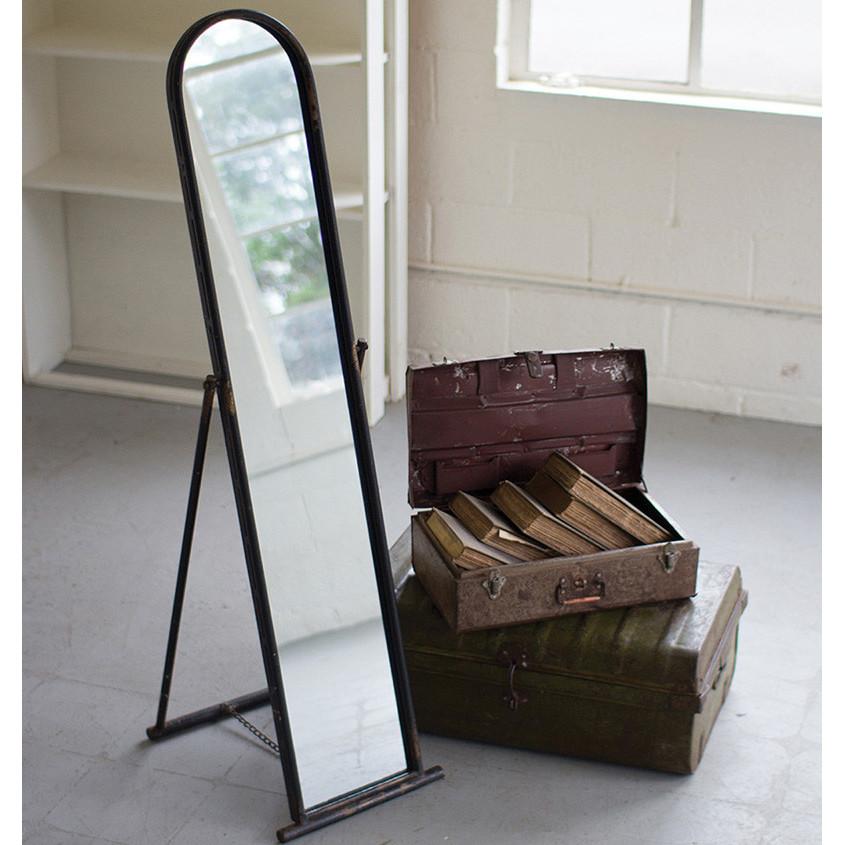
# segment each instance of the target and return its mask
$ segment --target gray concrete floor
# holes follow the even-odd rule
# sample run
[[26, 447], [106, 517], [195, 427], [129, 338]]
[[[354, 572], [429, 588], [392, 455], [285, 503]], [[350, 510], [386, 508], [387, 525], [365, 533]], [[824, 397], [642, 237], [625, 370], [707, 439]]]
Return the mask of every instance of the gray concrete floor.
[[[154, 719], [198, 409], [27, 388], [24, 393], [24, 839], [30, 845], [270, 843], [287, 817], [278, 763], [235, 724], [217, 726], [152, 746], [143, 731]], [[740, 564], [751, 601], [741, 624], [739, 664], [731, 692], [697, 774], [683, 777], [423, 736], [424, 760], [445, 766], [447, 779], [310, 836], [309, 843], [544, 843], [646, 845], [805, 845], [820, 841], [820, 435], [817, 429], [655, 408], [651, 410], [645, 474], [651, 491], [700, 544], [704, 560]], [[214, 423], [173, 694], [173, 713], [264, 686], [221, 439]], [[404, 411], [394, 408], [375, 434], [389, 536], [395, 538], [406, 525]]]

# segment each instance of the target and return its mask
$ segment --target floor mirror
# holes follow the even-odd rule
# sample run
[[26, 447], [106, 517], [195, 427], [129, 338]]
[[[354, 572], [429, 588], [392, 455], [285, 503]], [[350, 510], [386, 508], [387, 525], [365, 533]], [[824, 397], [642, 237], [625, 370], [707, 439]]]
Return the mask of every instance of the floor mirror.
[[[167, 97], [213, 370], [206, 383], [157, 721], [147, 734], [154, 740], [233, 717], [278, 755], [291, 822], [278, 830], [279, 841], [286, 841], [443, 777], [440, 767], [423, 769], [400, 637], [391, 572], [362, 385], [365, 343], [354, 336], [314, 77], [305, 51], [289, 29], [261, 12], [238, 10], [212, 14], [188, 28], [174, 50], [167, 71]], [[205, 448], [215, 397], [220, 412], [268, 688], [171, 718], [167, 712]], [[249, 712], [270, 703], [276, 736], [267, 735], [249, 721]]]

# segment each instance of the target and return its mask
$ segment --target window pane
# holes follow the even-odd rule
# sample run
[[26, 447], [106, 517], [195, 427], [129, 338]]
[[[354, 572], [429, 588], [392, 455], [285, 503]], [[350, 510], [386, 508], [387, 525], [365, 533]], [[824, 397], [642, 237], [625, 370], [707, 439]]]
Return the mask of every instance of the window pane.
[[340, 360], [337, 350], [337, 340], [331, 301], [327, 298], [298, 307], [273, 318], [272, 323], [273, 338], [281, 352], [289, 379], [294, 387], [299, 389], [331, 386], [340, 375]]
[[276, 227], [313, 215], [316, 209], [305, 137], [300, 133], [238, 152], [217, 156], [215, 163], [227, 201], [239, 233], [245, 235], [270, 227]]
[[248, 21], [231, 19], [216, 23], [198, 38], [191, 47], [185, 62], [185, 69], [192, 69], [235, 57], [240, 57], [279, 45], [276, 39], [265, 30]]
[[196, 111], [209, 151], [213, 153], [284, 132], [295, 131], [303, 128], [297, 90], [290, 64], [280, 51], [276, 54], [193, 76], [187, 82]]
[[577, 0], [532, 0], [530, 20], [529, 71], [538, 72], [674, 82], [685, 82], [687, 77], [690, 7], [684, 0]]
[[271, 316], [273, 339], [280, 351], [290, 380], [295, 387], [302, 388], [340, 376], [340, 362], [337, 353], [334, 323], [318, 222], [309, 219], [277, 231], [247, 238], [245, 246], [266, 307]]
[[819, 97], [821, 92], [821, 50], [820, 3], [797, 0], [705, 0], [702, 51], [702, 85], [713, 89], [811, 97]]

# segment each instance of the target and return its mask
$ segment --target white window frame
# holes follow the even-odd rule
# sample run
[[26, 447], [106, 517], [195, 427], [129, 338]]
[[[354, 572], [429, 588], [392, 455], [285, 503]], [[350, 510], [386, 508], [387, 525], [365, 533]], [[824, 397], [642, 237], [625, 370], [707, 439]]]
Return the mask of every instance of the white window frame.
[[528, 63], [530, 9], [531, 0], [498, 0], [498, 29], [496, 50], [498, 87], [506, 89], [608, 99], [646, 102], [813, 117], [822, 117], [821, 101], [810, 98], [786, 98], [774, 95], [743, 93], [702, 88], [700, 82], [702, 26], [704, 0], [691, 0], [688, 75], [687, 84], [588, 76], [564, 77], [530, 71]]

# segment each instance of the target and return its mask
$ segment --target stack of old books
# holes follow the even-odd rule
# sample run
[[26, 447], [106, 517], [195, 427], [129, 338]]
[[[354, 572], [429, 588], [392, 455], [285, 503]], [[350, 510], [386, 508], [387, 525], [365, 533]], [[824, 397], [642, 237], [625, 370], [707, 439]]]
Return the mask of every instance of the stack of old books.
[[460, 569], [474, 569], [560, 557], [580, 555], [670, 541], [670, 532], [626, 500], [580, 468], [561, 452], [551, 454], [540, 470], [523, 487], [506, 480], [498, 485], [488, 499], [460, 491], [450, 499], [448, 512], [434, 507], [425, 518], [430, 534], [442, 555]]

